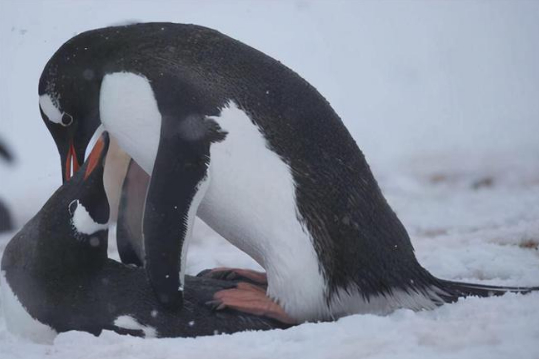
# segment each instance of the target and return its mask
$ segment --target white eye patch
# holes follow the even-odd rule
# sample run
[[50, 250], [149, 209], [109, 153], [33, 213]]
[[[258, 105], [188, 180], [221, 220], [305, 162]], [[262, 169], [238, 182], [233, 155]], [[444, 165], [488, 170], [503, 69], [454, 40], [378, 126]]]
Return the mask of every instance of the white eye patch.
[[69, 205], [69, 211], [72, 216], [72, 224], [76, 231], [82, 234], [91, 235], [97, 232], [108, 228], [108, 223], [102, 224], [98, 223], [94, 221], [85, 207], [77, 200], [73, 200]]
[[39, 104], [41, 109], [50, 121], [57, 124], [61, 124], [62, 120], [63, 113], [58, 109], [52, 100], [51, 95], [45, 94], [40, 96], [39, 100]]
[[39, 104], [43, 112], [51, 122], [61, 125], [65, 127], [69, 126], [73, 121], [73, 117], [69, 114], [65, 112], [61, 112], [55, 103], [50, 95], [45, 94], [40, 96], [39, 100]]

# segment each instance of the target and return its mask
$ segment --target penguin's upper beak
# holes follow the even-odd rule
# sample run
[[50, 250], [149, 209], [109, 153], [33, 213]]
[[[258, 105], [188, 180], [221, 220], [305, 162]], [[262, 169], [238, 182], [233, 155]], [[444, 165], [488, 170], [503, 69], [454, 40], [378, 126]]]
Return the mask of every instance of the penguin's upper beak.
[[86, 180], [92, 173], [97, 166], [104, 161], [104, 159], [108, 150], [109, 142], [110, 142], [108, 133], [105, 130], [101, 135], [97, 142], [95, 144], [90, 154], [86, 160], [85, 165], [86, 169], [84, 171], [84, 180]]
[[[110, 143], [108, 133], [104, 132], [97, 141], [87, 159], [78, 171], [72, 175], [71, 179], [61, 186], [64, 192], [63, 196], [64, 200], [73, 203], [74, 200], [78, 200], [84, 207], [94, 222], [100, 225], [104, 225], [108, 222], [110, 215], [110, 210], [103, 182], [103, 175], [107, 152]], [[70, 209], [71, 216], [74, 213]]]
[[80, 164], [78, 161], [77, 155], [74, 144], [73, 145], [73, 140], [70, 140], [69, 146], [65, 154], [62, 159], [62, 168], [63, 178], [64, 182], [68, 181], [76, 171], [80, 168]]
[[86, 151], [85, 152], [87, 143], [82, 144], [77, 142], [74, 136], [68, 136], [67, 141], [66, 140], [59, 150], [61, 156], [62, 176], [64, 184], [67, 181], [77, 172], [84, 162], [85, 155]]
[[74, 122], [67, 127], [50, 121], [40, 108], [42, 118], [53, 138], [60, 156], [62, 176], [63, 184], [71, 179], [83, 164], [85, 160], [86, 150], [92, 137], [95, 133], [97, 127], [98, 121], [91, 117], [87, 118], [82, 122]]

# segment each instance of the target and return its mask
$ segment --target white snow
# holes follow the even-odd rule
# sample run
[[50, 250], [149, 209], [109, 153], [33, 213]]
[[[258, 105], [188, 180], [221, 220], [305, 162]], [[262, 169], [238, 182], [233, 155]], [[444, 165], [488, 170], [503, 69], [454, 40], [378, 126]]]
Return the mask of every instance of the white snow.
[[[176, 2], [138, 2], [108, 1], [105, 12], [100, 1], [78, 1], [8, 2], [0, 2], [0, 136], [14, 151], [18, 161], [13, 167], [0, 163], [0, 197], [11, 206], [19, 227], [35, 213], [62, 181], [57, 151], [39, 116], [37, 85], [42, 68], [56, 49], [71, 36], [83, 30], [136, 19], [196, 23], [216, 28], [279, 59], [317, 87], [337, 111], [364, 152], [386, 196], [410, 233], [419, 261], [434, 274], [446, 279], [503, 285], [539, 285], [539, 100], [539, 3], [531, 1], [385, 2]], [[332, 323], [305, 324], [285, 331], [252, 332], [193, 339], [141, 339], [105, 332], [99, 337], [80, 332], [58, 334], [53, 345], [38, 345], [7, 333], [4, 317], [0, 317], [0, 355], [1, 359], [54, 357], [62, 359], [83, 358], [252, 358], [531, 358], [539, 358], [539, 294], [513, 295], [491, 298], [471, 298], [430, 311], [418, 312], [400, 310], [387, 316], [353, 315]], [[257, 264], [198, 221], [188, 256], [187, 273], [195, 273], [208, 267], [230, 266], [260, 269]], [[14, 232], [0, 236], [1, 252]]]

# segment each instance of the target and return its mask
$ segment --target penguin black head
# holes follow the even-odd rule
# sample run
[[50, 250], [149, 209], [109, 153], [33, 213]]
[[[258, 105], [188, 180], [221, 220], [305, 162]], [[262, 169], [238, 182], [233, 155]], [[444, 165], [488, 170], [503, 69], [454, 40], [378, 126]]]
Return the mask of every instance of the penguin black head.
[[64, 183], [77, 171], [84, 161], [86, 149], [92, 137], [100, 124], [99, 111], [99, 92], [103, 75], [96, 64], [102, 63], [89, 49], [92, 45], [90, 41], [84, 41], [85, 36], [79, 35], [66, 43], [54, 54], [45, 67], [42, 73], [39, 84], [39, 105], [42, 118], [54, 139], [61, 157], [62, 175]]
[[108, 148], [109, 142], [108, 132], [104, 132], [98, 140], [83, 167], [65, 184], [69, 187], [73, 186], [76, 190], [68, 206], [68, 211], [70, 215], [70, 222], [75, 235], [79, 239], [85, 240], [108, 228], [109, 213], [110, 209], [108, 203], [103, 182], [104, 162]]
[[57, 191], [45, 205], [37, 216], [47, 217], [40, 222], [52, 228], [40, 228], [41, 232], [46, 233], [50, 231], [65, 238], [75, 238], [80, 242], [89, 242], [93, 238], [97, 238], [106, 245], [106, 230], [108, 226], [109, 212], [109, 207], [103, 183], [104, 162], [109, 144], [108, 133], [104, 132], [99, 139], [81, 169]]

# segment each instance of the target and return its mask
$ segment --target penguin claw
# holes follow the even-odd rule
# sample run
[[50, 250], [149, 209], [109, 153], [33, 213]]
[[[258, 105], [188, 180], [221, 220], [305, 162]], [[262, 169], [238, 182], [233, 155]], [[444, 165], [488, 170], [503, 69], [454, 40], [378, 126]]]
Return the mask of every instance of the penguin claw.
[[231, 270], [231, 271], [226, 272], [222, 272], [224, 273], [225, 280], [237, 280], [241, 278], [235, 271]]
[[197, 274], [197, 277], [205, 277], [215, 279], [230, 281], [243, 281], [251, 283], [257, 285], [263, 285], [267, 286], [267, 278], [266, 273], [245, 269], [232, 268], [224, 267], [219, 267], [217, 268], [204, 270]]
[[226, 308], [226, 305], [222, 302], [218, 300], [216, 300], [206, 301], [205, 305], [209, 306], [212, 311], [217, 311], [222, 310]]
[[197, 277], [203, 277], [215, 279], [220, 280], [226, 280], [230, 281], [239, 280], [241, 277], [233, 270], [235, 269], [228, 268], [224, 268], [218, 267], [220, 268], [208, 269], [204, 270], [197, 274]]
[[209, 274], [211, 273], [212, 269], [206, 269], [204, 270], [203, 270], [196, 275], [196, 277], [207, 277], [211, 276]]

